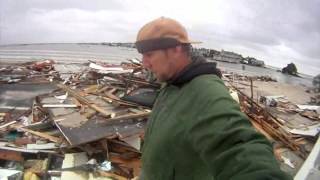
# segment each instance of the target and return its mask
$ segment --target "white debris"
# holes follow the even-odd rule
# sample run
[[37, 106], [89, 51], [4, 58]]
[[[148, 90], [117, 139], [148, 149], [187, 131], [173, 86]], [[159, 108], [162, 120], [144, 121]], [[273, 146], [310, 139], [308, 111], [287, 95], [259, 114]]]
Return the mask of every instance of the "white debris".
[[294, 168], [295, 168], [294, 164], [292, 163], [290, 159], [283, 156], [280, 157], [283, 159], [284, 163], [288, 165], [289, 167]]

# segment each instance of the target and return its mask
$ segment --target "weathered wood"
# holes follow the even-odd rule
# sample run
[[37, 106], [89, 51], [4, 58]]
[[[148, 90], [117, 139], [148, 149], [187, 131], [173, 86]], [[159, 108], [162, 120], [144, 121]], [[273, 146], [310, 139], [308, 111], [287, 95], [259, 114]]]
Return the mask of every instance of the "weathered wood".
[[107, 139], [104, 139], [100, 140], [100, 143], [103, 150], [106, 154], [106, 159], [109, 160], [109, 152], [108, 143]]
[[51, 108], [75, 108], [78, 106], [75, 104], [43, 104], [42, 107]]
[[118, 122], [122, 121], [122, 122], [126, 120], [130, 120], [138, 118], [143, 118], [147, 117], [152, 113], [150, 112], [143, 112], [141, 113], [133, 114], [129, 114], [116, 117], [107, 119], [106, 120], [105, 122], [108, 124], [114, 122]]
[[259, 125], [261, 124], [259, 124], [255, 121], [250, 118], [249, 118], [253, 126], [261, 133], [270, 141], [274, 141], [274, 139]]
[[103, 138], [113, 136], [126, 137], [135, 134], [140, 133], [144, 131], [145, 121], [139, 122], [132, 121], [115, 123], [110, 121], [109, 125], [104, 124], [106, 123], [105, 118], [101, 117], [89, 120], [83, 123], [78, 127], [70, 128], [70, 126], [65, 126], [62, 122], [64, 121], [55, 121], [56, 125], [63, 134], [64, 136], [72, 146], [78, 146], [78, 145], [98, 140]]
[[50, 135], [49, 135], [45, 133], [35, 131], [21, 127], [18, 128], [21, 130], [27, 132], [40, 137], [47, 139], [53, 142], [58, 143], [62, 141], [58, 138]]
[[[231, 85], [232, 87], [238, 91], [241, 98], [242, 99], [241, 104], [244, 108], [244, 112], [261, 126], [263, 130], [264, 130], [270, 135], [274, 138], [281, 141], [284, 144], [292, 150], [299, 156], [305, 159], [307, 155], [305, 151], [301, 148], [298, 142], [296, 142], [291, 133], [287, 132], [282, 122], [277, 118], [269, 112], [267, 111], [257, 103], [253, 101], [251, 101], [249, 97], [235, 87]], [[264, 118], [259, 118], [259, 114], [264, 116]], [[254, 110], [255, 112], [252, 111]]]
[[144, 107], [142, 106], [141, 105], [129, 102], [118, 99], [113, 99], [109, 97], [105, 97], [101, 96], [102, 99], [109, 103], [113, 103], [113, 102], [118, 104], [119, 105], [129, 106], [134, 107], [139, 107], [137, 106]]
[[5, 160], [13, 161], [17, 161], [22, 162], [24, 159], [20, 152], [13, 151], [0, 149], [0, 159]]
[[114, 153], [110, 153], [110, 161], [114, 163], [123, 164], [125, 166], [133, 169], [133, 174], [134, 176], [138, 176], [140, 175], [141, 167], [141, 160], [138, 158], [133, 158], [128, 160], [121, 158], [118, 154]]
[[56, 143], [48, 143], [46, 144], [27, 144], [27, 149], [41, 150], [50, 149], [55, 149], [59, 148], [54, 144]]
[[88, 87], [83, 90], [85, 93], [92, 93], [97, 91], [98, 89], [98, 85], [92, 85]]
[[111, 173], [99, 170], [98, 172], [100, 176], [110, 177], [115, 179], [118, 180], [127, 180], [127, 178], [126, 178], [122, 176], [121, 176]]
[[17, 121], [12, 121], [10, 122], [0, 126], [0, 130], [1, 129], [5, 128], [13, 124], [17, 123]]
[[82, 97], [79, 93], [74, 90], [70, 89], [68, 86], [61, 84], [56, 84], [56, 86], [66, 91], [71, 95], [76, 98], [76, 99], [82, 103], [86, 104], [87, 105], [91, 108], [95, 110], [103, 115], [107, 117], [110, 117], [110, 113], [105, 111], [89, 100], [84, 97]]
[[115, 100], [119, 100], [121, 99], [113, 94], [111, 93], [113, 92], [107, 91], [109, 92], [104, 92], [104, 96], [105, 95], [109, 98]]
[[[137, 149], [126, 143], [115, 139], [108, 139], [108, 142], [110, 142], [110, 146], [109, 146], [111, 150], [110, 151], [121, 153], [130, 152], [134, 152], [140, 154], [141, 152], [137, 150]], [[133, 136], [137, 135], [135, 134], [136, 135], [131, 135]]]
[[139, 80], [131, 79], [125, 77], [123, 78], [125, 81], [129, 81], [137, 84], [143, 85], [150, 86], [158, 88], [161, 86], [158, 84], [156, 84], [144, 81]]

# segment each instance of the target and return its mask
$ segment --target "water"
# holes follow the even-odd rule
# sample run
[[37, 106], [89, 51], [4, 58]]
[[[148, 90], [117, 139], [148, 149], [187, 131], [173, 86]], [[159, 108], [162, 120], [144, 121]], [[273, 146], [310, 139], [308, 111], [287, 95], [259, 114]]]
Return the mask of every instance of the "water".
[[239, 74], [247, 75], [252, 76], [269, 76], [275, 79], [279, 82], [284, 83], [296, 85], [300, 85], [308, 87], [312, 87], [312, 79], [313, 77], [305, 75], [299, 75], [302, 77], [298, 77], [282, 74], [284, 73], [278, 72], [277, 73], [277, 69], [273, 68], [267, 68], [244, 65], [245, 66], [245, 70], [242, 69], [243, 64], [237, 64], [221, 62], [217, 62], [218, 67], [229, 72], [235, 72]]
[[27, 61], [37, 60], [50, 59], [54, 60], [58, 62], [66, 62], [64, 63], [73, 62], [86, 62], [90, 60], [104, 61], [112, 63], [118, 63], [122, 61], [136, 57], [140, 57], [136, 50], [131, 48], [117, 47], [113, 47], [101, 45], [77, 44], [33, 44], [31, 45], [20, 45], [4, 46], [0, 46], [0, 62]]
[[[76, 62], [78, 63], [82, 62], [86, 62], [89, 60], [102, 61], [117, 64], [128, 59], [135, 58], [141, 58], [141, 56], [136, 50], [131, 48], [117, 47], [112, 47], [104, 45], [90, 44], [32, 44], [30, 45], [20, 45], [0, 46], [0, 62], [21, 62], [39, 60], [47, 59], [51, 59], [60, 62], [67, 63]], [[305, 86], [310, 87], [312, 86], [312, 77], [306, 76], [301, 77], [288, 76], [276, 71], [275, 69], [267, 68], [263, 68], [245, 65], [245, 70], [242, 70], [242, 64], [234, 64], [221, 62], [217, 62], [220, 69], [247, 75], [251, 75], [255, 76], [266, 75], [270, 76], [275, 79], [279, 82]]]

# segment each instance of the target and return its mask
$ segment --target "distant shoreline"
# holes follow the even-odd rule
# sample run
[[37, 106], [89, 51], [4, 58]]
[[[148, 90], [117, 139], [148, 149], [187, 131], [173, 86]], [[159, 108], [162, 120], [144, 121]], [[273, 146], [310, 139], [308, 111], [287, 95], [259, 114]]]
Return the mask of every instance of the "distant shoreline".
[[[56, 42], [58, 43], [26, 43], [10, 44], [0, 44], [0, 47], [15, 46], [20, 46], [35, 45], [43, 45], [58, 44], [72, 44], [87, 45], [106, 45], [106, 47], [109, 42], [103, 42], [91, 43], [81, 43], [65, 42], [58, 42], [60, 43]], [[128, 44], [126, 43], [130, 43], [134, 44], [131, 42], [119, 42], [119, 43]], [[116, 43], [118, 42], [110, 42], [111, 43]]]
[[[116, 47], [107, 45], [100, 43], [35, 43], [31, 44], [22, 44], [0, 45], [0, 63], [3, 62], [7, 63], [16, 62], [38, 61], [46, 59], [50, 59], [60, 63], [83, 63], [89, 60], [100, 61], [116, 64], [132, 58], [137, 58], [141, 59], [141, 55], [135, 49], [128, 47]], [[311, 80], [313, 76], [302, 74], [301, 78], [286, 75], [276, 72], [279, 68], [268, 65], [263, 68], [242, 64], [235, 64], [224, 62], [218, 63], [222, 65], [222, 67], [233, 71], [255, 76], [256, 75], [269, 75], [274, 77], [280, 81], [288, 82], [290, 83], [311, 85]], [[241, 70], [243, 65], [246, 66], [245, 70]]]

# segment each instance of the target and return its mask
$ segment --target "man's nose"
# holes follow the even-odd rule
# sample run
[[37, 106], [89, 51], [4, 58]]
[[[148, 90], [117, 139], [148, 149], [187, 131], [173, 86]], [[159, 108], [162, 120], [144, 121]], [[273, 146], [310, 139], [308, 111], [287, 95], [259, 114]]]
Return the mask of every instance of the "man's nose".
[[143, 67], [147, 69], [150, 67], [149, 59], [145, 56], [143, 54], [142, 61]]

